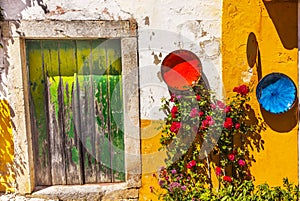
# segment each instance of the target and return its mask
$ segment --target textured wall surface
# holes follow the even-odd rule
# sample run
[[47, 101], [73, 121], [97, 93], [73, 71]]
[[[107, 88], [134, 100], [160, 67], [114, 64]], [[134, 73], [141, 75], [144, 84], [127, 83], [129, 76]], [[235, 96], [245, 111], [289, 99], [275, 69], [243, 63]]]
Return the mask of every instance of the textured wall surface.
[[[298, 87], [297, 46], [297, 1], [271, 2], [266, 2], [254, 0], [243, 0], [238, 2], [233, 0], [224, 1], [223, 7], [222, 28], [222, 63], [224, 87], [229, 97], [232, 88], [242, 82], [249, 83], [255, 89], [260, 78], [272, 72], [280, 72], [289, 76], [295, 83]], [[255, 113], [261, 116], [267, 125], [267, 130], [261, 134], [264, 141], [264, 148], [259, 152], [253, 151], [256, 161], [251, 168], [251, 172], [256, 178], [256, 184], [267, 182], [271, 185], [278, 185], [282, 184], [282, 178], [287, 177], [294, 183], [298, 183], [298, 142], [297, 107], [294, 107], [287, 113], [276, 115], [267, 112], [260, 108], [257, 101], [254, 90], [252, 93], [252, 104]], [[254, 68], [250, 68], [247, 58], [251, 51], [247, 51], [247, 47], [251, 47], [248, 37], [252, 31], [255, 36], [257, 41], [259, 54], [255, 58]]]
[[12, 133], [12, 126], [10, 120], [10, 110], [8, 102], [4, 100], [1, 100], [0, 103], [0, 151], [1, 155], [0, 166], [0, 191], [9, 192], [13, 191], [14, 185], [14, 173], [12, 167], [14, 148]]
[[[5, 19], [12, 20], [18, 19], [29, 20], [43, 20], [47, 19], [56, 20], [124, 20], [133, 19], [137, 21], [138, 27], [138, 31], [140, 86], [140, 102], [142, 133], [142, 145], [143, 173], [141, 194], [140, 195], [141, 199], [148, 200], [151, 195], [149, 186], [156, 182], [152, 175], [163, 163], [163, 154], [158, 152], [160, 132], [157, 128], [160, 124], [159, 119], [163, 119], [163, 114], [159, 112], [160, 100], [163, 96], [168, 96], [168, 90], [160, 75], [160, 65], [165, 56], [172, 51], [178, 49], [186, 49], [191, 51], [198, 55], [201, 61], [204, 73], [210, 85], [221, 94], [222, 88], [220, 59], [221, 15], [221, 0], [194, 0], [183, 2], [178, 0], [174, 1], [168, 0], [160, 1], [152, 0], [148, 1], [132, 0], [127, 1], [117, 0], [110, 1], [102, 0], [55, 0], [39, 0], [35, 1], [13, 0], [2, 0], [0, 5], [4, 10]], [[5, 78], [9, 70], [8, 65], [4, 65], [4, 69], [1, 74]], [[2, 94], [5, 98], [5, 88], [6, 84], [2, 78], [1, 86], [4, 87]]]
[[[260, 0], [243, 0], [239, 1], [229, 0], [192, 0], [188, 1], [170, 0], [150, 0], [146, 1], [136, 0], [110, 0], [43, 0], [1, 0], [0, 5], [4, 10], [5, 18], [9, 20], [21, 19], [26, 20], [43, 20], [47, 19], [56, 20], [125, 20], [132, 19], [136, 20], [138, 27], [138, 43], [140, 90], [140, 102], [142, 149], [142, 187], [140, 191], [140, 200], [156, 199], [150, 192], [150, 186], [155, 186], [156, 179], [152, 175], [163, 163], [164, 153], [158, 153], [160, 132], [159, 127], [163, 115], [159, 110], [161, 97], [169, 95], [167, 87], [163, 81], [160, 72], [161, 62], [167, 54], [176, 49], [187, 49], [198, 55], [201, 61], [204, 74], [210, 86], [221, 96], [224, 88], [229, 97], [232, 88], [243, 82], [252, 84], [254, 90], [260, 77], [275, 71], [284, 73], [291, 77], [296, 84], [298, 72], [297, 63], [297, 3], [289, 2], [264, 2]], [[257, 162], [253, 164], [252, 173], [256, 178], [256, 183], [262, 183], [266, 181], [272, 185], [279, 185], [283, 177], [289, 177], [293, 182], [297, 182], [298, 174], [297, 120], [295, 107], [286, 114], [274, 116], [261, 110], [253, 92], [252, 95], [252, 103], [255, 112], [263, 117], [269, 128], [263, 133], [264, 145], [264, 150], [258, 153], [254, 153]], [[7, 84], [6, 77], [10, 72], [10, 66], [2, 59], [5, 52], [0, 49], [0, 94], [2, 99], [7, 98]], [[253, 31], [258, 43], [259, 54], [255, 59], [255, 65], [250, 69], [247, 59], [248, 36]], [[3, 135], [8, 144], [12, 143], [11, 127], [4, 128]], [[12, 148], [5, 151], [8, 163], [12, 161], [13, 153]], [[0, 181], [6, 185], [12, 181], [11, 175], [7, 174], [5, 181]], [[4, 121], [10, 126], [8, 112]], [[0, 163], [0, 171], [5, 170]], [[11, 189], [4, 186], [5, 190]]]
[[128, 1], [116, 0], [112, 1], [98, 0], [94, 1], [90, 0], [87, 1], [75, 0], [70, 1], [62, 0], [53, 1], [49, 0], [40, 1], [2, 0], [0, 6], [5, 10], [6, 19], [19, 19], [19, 18], [31, 20], [53, 19], [66, 20], [95, 20], [99, 19], [104, 20], [135, 19], [138, 25], [139, 43], [139, 57], [141, 92], [141, 115], [142, 119], [158, 119], [163, 116], [158, 111], [161, 96], [167, 95], [166, 86], [162, 80], [160, 73], [160, 66], [161, 62], [166, 55], [172, 51], [178, 49], [188, 49], [200, 56], [204, 71], [209, 79], [210, 84], [219, 91], [221, 91], [220, 80], [220, 53], [219, 46], [221, 31], [221, 0], [215, 0], [211, 1], [207, 0], [200, 1], [194, 0], [186, 2], [166, 0], [164, 1], [138, 1], [134, 0]]

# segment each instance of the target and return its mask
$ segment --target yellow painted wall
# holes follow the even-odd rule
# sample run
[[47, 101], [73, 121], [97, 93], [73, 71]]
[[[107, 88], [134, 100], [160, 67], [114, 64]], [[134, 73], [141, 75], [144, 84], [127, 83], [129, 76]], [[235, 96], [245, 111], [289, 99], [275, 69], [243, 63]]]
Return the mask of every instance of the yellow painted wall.
[[[261, 0], [225, 0], [223, 4], [222, 29], [222, 42], [221, 46], [222, 54], [223, 83], [227, 95], [231, 96], [232, 88], [243, 83], [249, 83], [253, 90], [251, 93], [251, 104], [256, 114], [262, 117], [268, 128], [261, 134], [264, 141], [263, 148], [260, 152], [252, 151], [256, 162], [252, 164], [251, 173], [255, 178], [255, 183], [260, 184], [266, 182], [272, 186], [281, 185], [283, 177], [288, 177], [291, 182], [298, 183], [298, 143], [297, 104], [291, 110], [284, 114], [278, 115], [273, 115], [262, 110], [257, 101], [255, 94], [255, 90], [259, 80], [262, 77], [272, 72], [280, 72], [289, 76], [295, 83], [298, 87], [297, 44], [297, 2], [264, 2]], [[149, 166], [153, 165], [153, 160], [146, 155], [152, 152], [158, 152], [160, 134], [148, 125], [160, 123], [158, 121], [142, 120], [142, 148], [143, 166], [142, 187], [140, 191], [140, 200], [157, 200], [157, 197], [150, 193], [150, 185], [158, 188], [157, 181], [148, 170]], [[248, 37], [251, 32], [256, 36], [260, 55], [256, 55], [254, 67], [250, 68], [247, 58]]]
[[9, 192], [10, 192], [14, 191], [13, 187], [14, 179], [14, 174], [12, 169], [12, 165], [14, 157], [14, 149], [12, 131], [12, 127], [10, 119], [10, 111], [8, 102], [5, 100], [0, 100], [0, 191]]
[[[139, 192], [140, 196], [139, 200], [146, 201], [152, 201], [157, 200], [157, 196], [151, 192], [150, 188], [152, 187], [157, 190], [161, 188], [159, 188], [157, 177], [156, 179], [153, 174], [157, 173], [158, 169], [165, 164], [163, 160], [167, 157], [163, 151], [158, 151], [160, 144], [161, 131], [159, 128], [163, 122], [158, 120], [147, 120], [143, 119], [145, 120], [141, 120], [141, 134], [142, 142], [141, 146], [142, 158], [142, 186]], [[155, 192], [158, 193], [160, 192]]]
[[[298, 85], [297, 48], [297, 1], [291, 2], [279, 1], [265, 2], [261, 0], [224, 0], [223, 5], [222, 30], [222, 58], [223, 80], [225, 90], [229, 96], [232, 88], [244, 82], [248, 82], [252, 85], [254, 90], [260, 78], [272, 72], [280, 72], [287, 75]], [[256, 184], [267, 182], [272, 186], [282, 184], [282, 177], [288, 177], [293, 183], [298, 183], [298, 154], [297, 135], [298, 131], [297, 116], [297, 106], [285, 114], [277, 115], [273, 115], [260, 109], [254, 91], [252, 94], [252, 105], [256, 113], [261, 115], [267, 124], [267, 130], [261, 134], [264, 141], [264, 150], [254, 154], [256, 161], [251, 168], [251, 172], [255, 177]], [[255, 59], [256, 63], [252, 69], [249, 66], [247, 59], [248, 36], [252, 32], [255, 34], [258, 45], [259, 54]]]

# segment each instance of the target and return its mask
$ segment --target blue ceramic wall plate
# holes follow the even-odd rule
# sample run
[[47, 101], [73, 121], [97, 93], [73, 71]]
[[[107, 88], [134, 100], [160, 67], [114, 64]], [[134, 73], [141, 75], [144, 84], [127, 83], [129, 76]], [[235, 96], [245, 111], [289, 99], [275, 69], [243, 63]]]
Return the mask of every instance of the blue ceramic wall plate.
[[258, 101], [262, 107], [263, 108], [271, 113], [277, 114], [285, 112], [289, 110], [293, 105], [296, 99], [297, 95], [297, 91], [296, 86], [292, 80], [286, 75], [281, 73], [272, 73], [267, 75], [260, 80], [256, 89], [256, 94]]

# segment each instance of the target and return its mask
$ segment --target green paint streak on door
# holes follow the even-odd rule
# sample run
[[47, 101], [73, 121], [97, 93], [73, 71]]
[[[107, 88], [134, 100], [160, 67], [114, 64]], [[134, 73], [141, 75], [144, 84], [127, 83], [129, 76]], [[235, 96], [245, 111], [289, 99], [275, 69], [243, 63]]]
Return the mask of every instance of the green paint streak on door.
[[38, 41], [31, 40], [26, 42], [27, 48], [27, 60], [30, 67], [29, 69], [30, 83], [30, 90], [34, 111], [34, 115], [36, 122], [36, 126], [38, 137], [38, 153], [39, 157], [43, 157], [43, 156], [47, 150], [43, 149], [43, 146], [47, 138], [47, 129], [45, 109], [45, 98], [44, 94], [45, 90], [45, 82], [44, 78], [42, 54], [41, 47], [41, 43]]
[[112, 39], [107, 41], [107, 47], [106, 45], [107, 55], [107, 63], [109, 70], [109, 75], [121, 75], [122, 71], [121, 62], [121, 56], [120, 41], [116, 39]]
[[77, 147], [73, 146], [71, 150], [72, 154], [72, 161], [77, 165], [79, 165], [79, 155]]
[[50, 149], [48, 139], [46, 108], [46, 99], [45, 95], [46, 87], [46, 82], [44, 72], [45, 67], [43, 60], [43, 52], [41, 51], [42, 45], [41, 41], [30, 40], [26, 40], [26, 44], [27, 62], [29, 66], [30, 94], [30, 102], [31, 120], [32, 118], [31, 124], [34, 146], [35, 162], [36, 168], [41, 170], [35, 174], [36, 178], [36, 182], [41, 185], [47, 185], [51, 184], [50, 163], [51, 165], [50, 156]]
[[107, 74], [106, 69], [107, 69], [106, 64], [107, 63], [106, 52], [105, 48], [107, 44], [106, 40], [94, 40], [92, 43], [92, 53], [91, 57], [92, 61], [92, 69], [91, 74], [94, 75], [103, 75]]
[[49, 77], [55, 76], [59, 76], [60, 75], [59, 70], [59, 58], [58, 49], [59, 49], [58, 45], [58, 41], [54, 40], [42, 40], [43, 48], [43, 52], [45, 71]]
[[91, 47], [91, 43], [90, 41], [82, 40], [78, 40], [77, 42], [76, 40], [77, 48], [77, 70], [79, 75], [90, 75], [90, 65]]
[[60, 78], [59, 75], [60, 75], [59, 68], [59, 54], [58, 50], [59, 48], [58, 41], [48, 40], [42, 40], [43, 47], [42, 52], [43, 50], [43, 56], [44, 64], [45, 68], [44, 68], [46, 76], [49, 77], [50, 85], [51, 86], [49, 90], [50, 94], [50, 99], [55, 108], [54, 107], [56, 118], [57, 120], [58, 118], [58, 109], [59, 111], [57, 91], [59, 83]]
[[122, 81], [121, 55], [121, 51], [120, 46], [118, 40], [109, 40], [106, 48], [107, 50], [107, 63], [109, 70], [108, 81], [109, 87], [109, 98], [110, 106], [109, 110], [110, 114], [110, 133], [112, 144], [112, 162], [114, 178], [115, 181], [122, 181], [125, 179], [124, 168], [124, 139], [123, 128], [124, 130], [123, 123], [123, 108]]
[[124, 168], [124, 139], [123, 128], [124, 130], [123, 121], [123, 108], [122, 87], [122, 81], [121, 76], [109, 76], [110, 84], [111, 96], [110, 100], [111, 106], [110, 114], [111, 112], [111, 129], [113, 142], [114, 152], [113, 162], [112, 162], [115, 172], [114, 170], [115, 179], [123, 181], [125, 179]]
[[99, 112], [96, 117], [99, 130], [98, 136], [99, 136], [97, 143], [99, 148], [98, 152], [100, 152], [100, 156], [99, 157], [100, 161], [103, 166], [103, 168], [110, 168], [110, 162], [111, 158], [109, 148], [110, 140], [109, 142], [108, 114], [108, 105], [107, 80], [107, 76], [105, 75], [101, 75], [103, 76], [94, 76], [94, 80], [97, 84], [97, 90], [95, 95], [97, 102], [99, 106]]

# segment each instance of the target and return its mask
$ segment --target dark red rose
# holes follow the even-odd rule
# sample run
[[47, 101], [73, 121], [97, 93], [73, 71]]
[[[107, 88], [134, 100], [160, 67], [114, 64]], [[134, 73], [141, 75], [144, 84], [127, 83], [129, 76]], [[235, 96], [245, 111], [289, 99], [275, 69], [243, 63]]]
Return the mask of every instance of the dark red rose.
[[204, 112], [200, 111], [199, 110], [199, 115], [200, 117], [204, 115]]
[[232, 178], [228, 176], [225, 176], [224, 175], [223, 180], [228, 182], [232, 182]]
[[231, 129], [233, 125], [232, 119], [228, 117], [227, 119], [226, 117], [224, 124], [223, 123], [224, 128], [229, 129]]
[[224, 110], [226, 114], [227, 113], [228, 113], [232, 111], [231, 106], [226, 106]]
[[233, 92], [235, 92], [243, 96], [246, 96], [244, 95], [248, 94], [249, 90], [249, 87], [246, 85], [244, 84], [237, 87], [234, 87]]
[[237, 124], [236, 122], [235, 127], [237, 130], [239, 129], [241, 125], [238, 123]]
[[187, 164], [187, 168], [190, 169], [195, 166], [196, 166], [196, 162], [197, 161], [193, 160], [188, 163]]
[[232, 154], [228, 154], [228, 158], [230, 161], [234, 161], [235, 157], [235, 154], [231, 153]]
[[220, 176], [222, 174], [222, 170], [220, 166], [219, 168], [217, 165], [215, 172], [217, 176]]
[[177, 106], [173, 106], [171, 110], [172, 118], [175, 118], [177, 114], [178, 110], [178, 107]]
[[176, 135], [181, 127], [181, 123], [179, 122], [172, 122], [170, 129], [170, 131], [176, 133]]

